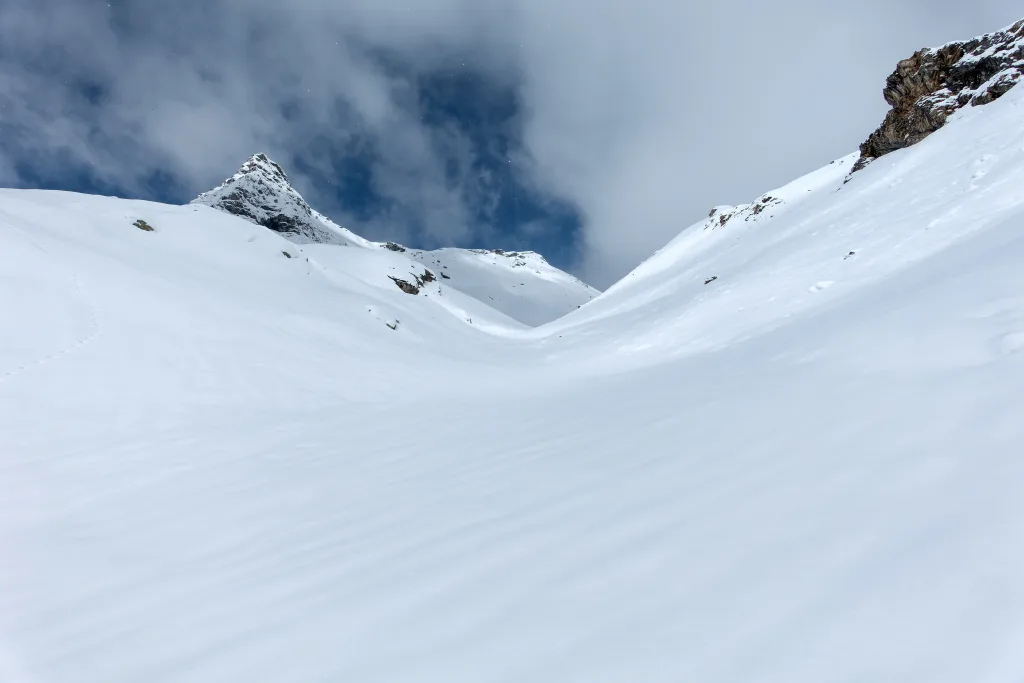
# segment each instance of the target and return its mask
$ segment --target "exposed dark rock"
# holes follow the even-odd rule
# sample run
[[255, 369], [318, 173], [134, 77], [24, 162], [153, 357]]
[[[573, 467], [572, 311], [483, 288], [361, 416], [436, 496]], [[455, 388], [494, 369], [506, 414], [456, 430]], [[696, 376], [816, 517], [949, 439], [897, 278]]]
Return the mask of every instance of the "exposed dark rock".
[[861, 155], [852, 172], [859, 170], [875, 159], [889, 153], [915, 144], [943, 126], [950, 115], [962, 107], [987, 104], [1001, 96], [1017, 83], [1024, 71], [1024, 19], [1006, 29], [967, 41], [950, 43], [939, 48], [926, 48], [899, 62], [895, 71], [888, 78], [882, 95], [891, 107], [882, 124], [860, 147]]
[[138, 228], [144, 231], [154, 231], [156, 230], [145, 221], [141, 219], [137, 219], [133, 224], [133, 226]]
[[298, 192], [293, 189], [282, 167], [261, 153], [253, 156], [243, 164], [239, 171], [220, 186], [197, 197], [192, 203], [206, 205], [246, 219], [282, 234], [296, 242], [307, 242], [341, 244], [347, 243], [340, 235], [327, 226], [321, 216], [315, 213]]
[[388, 241], [382, 246], [385, 248], [392, 251], [397, 252], [405, 252], [406, 248], [394, 242]]
[[415, 295], [419, 293], [420, 287], [409, 282], [390, 275], [388, 277], [404, 292], [408, 294]]
[[507, 251], [500, 249], [471, 249], [472, 252], [484, 255], [492, 254], [506, 257], [513, 260], [512, 267], [522, 267], [528, 265], [528, 259], [532, 259], [546, 264], [546, 261], [541, 254], [530, 251]]
[[750, 214], [744, 220], [749, 220], [752, 216], [756, 216], [770, 206], [780, 203], [783, 200], [766, 195], [757, 200], [750, 209]]
[[736, 212], [735, 207], [731, 207], [727, 209], [723, 207], [715, 207], [709, 212], [708, 219], [705, 223], [704, 229], [724, 227], [728, 221]]
[[782, 203], [782, 199], [768, 195], [763, 195], [753, 203], [736, 206], [721, 206], [712, 208], [704, 225], [704, 229], [715, 229], [725, 227], [731, 220], [742, 215], [744, 221], [749, 221], [758, 217], [767, 209]]

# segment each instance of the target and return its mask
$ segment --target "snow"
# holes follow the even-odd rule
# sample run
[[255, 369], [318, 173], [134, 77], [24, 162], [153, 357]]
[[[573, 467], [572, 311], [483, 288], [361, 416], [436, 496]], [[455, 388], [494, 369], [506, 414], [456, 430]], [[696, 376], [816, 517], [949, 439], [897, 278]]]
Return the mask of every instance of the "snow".
[[[556, 321], [533, 330], [442, 281], [407, 296], [385, 276], [412, 263], [410, 255], [377, 247], [297, 245], [264, 228], [215, 210], [49, 192], [0, 190], [0, 623], [0, 681], [35, 683], [270, 681], [778, 681], [1018, 682], [1024, 666], [1024, 404], [1024, 130], [1020, 125], [1024, 91], [1015, 88], [993, 104], [971, 109], [916, 146], [885, 156], [847, 180], [850, 156], [769, 195], [783, 200], [768, 211], [739, 213], [717, 227], [698, 222], [607, 293]], [[148, 233], [131, 226], [140, 217], [156, 229]]]
[[213, 207], [244, 218], [254, 223], [266, 226], [285, 234], [293, 241], [300, 243], [324, 243], [346, 245], [365, 242], [330, 221], [314, 211], [291, 185], [283, 169], [262, 152], [249, 158], [235, 174], [218, 187], [199, 195], [191, 204]]
[[600, 292], [567, 273], [550, 265], [541, 255], [534, 252], [509, 252], [447, 248], [430, 251], [412, 251], [410, 256], [426, 265], [441, 276], [449, 278], [448, 284], [484, 303], [529, 326], [536, 327], [550, 322], [578, 308], [598, 296]]
[[1024, 21], [1019, 21], [1001, 30], [980, 36], [970, 41], [948, 43], [940, 48], [925, 49], [934, 56], [942, 49], [957, 45], [966, 51], [950, 69], [954, 71], [970, 67], [984, 60], [992, 62], [990, 66], [991, 74], [985, 82], [972, 89], [966, 88], [956, 93], [944, 88], [924, 98], [931, 101], [926, 107], [954, 111], [969, 102], [975, 105], [983, 104], [993, 97], [992, 92], [1002, 93], [1012, 87], [1024, 72]]
[[[328, 245], [355, 248], [353, 253], [330, 253], [337, 250], [320, 251], [340, 267], [376, 285], [396, 286], [387, 276], [393, 276], [415, 285], [424, 273], [421, 263], [437, 272], [427, 271], [458, 293], [444, 300], [451, 310], [460, 312], [468, 322], [474, 310], [479, 320], [494, 313], [480, 312], [494, 309], [522, 324], [539, 326], [564, 315], [597, 296], [600, 292], [572, 276], [548, 264], [542, 256], [533, 252], [509, 252], [450, 248], [431, 251], [412, 251], [394, 243], [373, 242], [359, 236], [312, 209], [291, 184], [281, 166], [261, 153], [251, 156], [235, 174], [221, 185], [198, 196], [191, 204], [211, 207], [273, 229], [290, 241], [300, 245]], [[391, 254], [375, 255], [357, 253], [359, 249], [375, 251], [386, 249]], [[475, 298], [486, 307], [476, 303], [464, 304], [465, 295]], [[436, 293], [440, 297], [446, 288], [439, 283]], [[501, 327], [487, 326], [494, 332]]]

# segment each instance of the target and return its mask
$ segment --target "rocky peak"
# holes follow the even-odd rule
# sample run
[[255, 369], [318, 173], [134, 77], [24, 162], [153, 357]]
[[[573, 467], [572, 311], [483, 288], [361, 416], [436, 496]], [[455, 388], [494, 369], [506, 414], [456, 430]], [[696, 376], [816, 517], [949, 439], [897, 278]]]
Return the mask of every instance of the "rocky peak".
[[234, 175], [219, 186], [198, 196], [190, 203], [205, 205], [236, 215], [280, 233], [296, 242], [345, 243], [341, 236], [327, 226], [291, 185], [282, 167], [273, 161], [266, 154], [258, 153], [249, 158]]
[[242, 166], [239, 171], [239, 174], [253, 174], [257, 173], [263, 175], [268, 181], [289, 184], [288, 178], [282, 167], [262, 153], [258, 153], [249, 158]]
[[943, 126], [949, 116], [962, 107], [986, 104], [998, 98], [1016, 84], [1024, 71], [1024, 19], [1005, 29], [966, 41], [950, 43], [938, 48], [926, 48], [899, 62], [896, 69], [888, 78], [883, 92], [885, 100], [892, 107], [882, 124], [860, 147], [861, 156], [852, 171], [857, 171], [878, 157], [915, 144]]

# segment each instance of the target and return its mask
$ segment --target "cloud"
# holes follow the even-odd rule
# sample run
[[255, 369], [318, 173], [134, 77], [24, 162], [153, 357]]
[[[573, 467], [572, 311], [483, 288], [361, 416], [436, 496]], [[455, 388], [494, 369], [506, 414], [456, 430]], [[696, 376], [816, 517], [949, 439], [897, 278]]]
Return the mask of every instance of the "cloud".
[[[40, 173], [88, 173], [97, 183], [144, 195], [171, 181], [171, 194], [183, 200], [219, 181], [255, 150], [265, 150], [283, 163], [312, 204], [371, 236], [413, 240], [429, 245], [524, 236], [536, 242], [574, 241], [577, 272], [604, 287], [717, 204], [743, 202], [856, 147], [885, 113], [879, 90], [895, 61], [919, 47], [993, 30], [1018, 18], [1016, 3], [901, 0], [830, 3], [801, 0], [779, 3], [731, 0], [703, 4], [656, 0], [562, 0], [425, 0], [391, 4], [376, 0], [148, 0], [6, 0], [0, 8], [0, 182], [29, 185]], [[447, 92], [447, 97], [514, 98], [500, 129], [465, 125], [473, 111], [430, 121], [421, 98], [446, 75], [486, 80], [487, 89]], [[508, 186], [534, 195], [530, 205], [573, 207], [583, 219], [581, 233], [568, 229], [569, 221], [510, 215]], [[374, 197], [373, 211], [358, 205], [358, 197]], [[370, 170], [346, 172], [354, 159]], [[508, 156], [500, 172], [493, 161]]]

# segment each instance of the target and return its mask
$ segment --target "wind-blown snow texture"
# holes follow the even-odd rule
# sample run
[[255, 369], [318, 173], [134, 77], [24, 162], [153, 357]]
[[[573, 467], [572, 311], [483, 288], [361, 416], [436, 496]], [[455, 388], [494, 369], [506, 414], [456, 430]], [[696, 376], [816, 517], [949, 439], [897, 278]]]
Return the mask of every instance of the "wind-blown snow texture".
[[272, 232], [204, 206], [177, 207], [49, 192], [0, 191], [0, 307], [5, 319], [0, 370], [0, 680], [33, 683], [275, 681], [681, 681], [1017, 683], [1024, 666], [1024, 269], [1024, 90], [1016, 88], [989, 106], [966, 109], [920, 144], [882, 157], [843, 184], [854, 154], [772, 193], [769, 207], [695, 225], [598, 299], [552, 324], [530, 330], [455, 290], [407, 296], [381, 270], [405, 267], [401, 251], [293, 244]]

